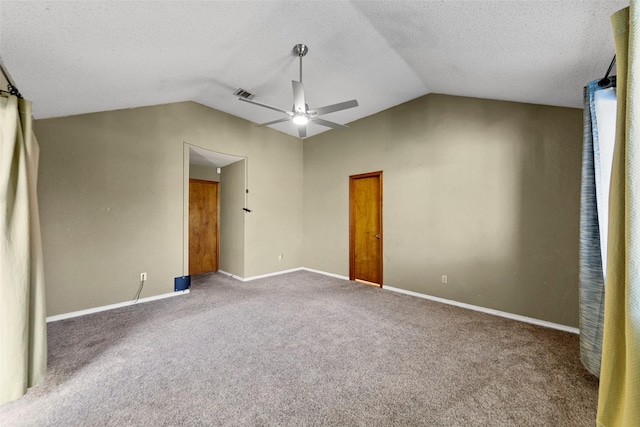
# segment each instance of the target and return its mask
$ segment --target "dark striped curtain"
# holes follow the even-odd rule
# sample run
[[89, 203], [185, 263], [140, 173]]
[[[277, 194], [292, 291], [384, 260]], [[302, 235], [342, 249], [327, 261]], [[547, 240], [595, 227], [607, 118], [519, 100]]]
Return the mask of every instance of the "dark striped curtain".
[[[609, 86], [600, 87], [597, 81], [592, 81], [584, 90], [584, 129], [581, 198], [579, 278], [580, 339], [581, 360], [587, 370], [599, 378], [601, 361], [603, 336], [605, 281], [603, 271], [603, 259], [606, 259], [606, 236], [607, 219], [606, 212], [608, 201], [608, 179], [603, 179], [603, 175], [598, 121], [596, 103], [596, 92], [604, 90], [615, 93], [615, 89]], [[604, 234], [605, 244], [601, 245], [601, 234]]]

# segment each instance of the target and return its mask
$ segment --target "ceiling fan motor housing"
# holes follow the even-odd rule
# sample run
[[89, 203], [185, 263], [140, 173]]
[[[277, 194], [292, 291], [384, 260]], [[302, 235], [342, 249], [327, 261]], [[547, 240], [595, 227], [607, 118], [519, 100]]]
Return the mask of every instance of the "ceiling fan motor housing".
[[306, 55], [308, 51], [308, 47], [306, 45], [302, 44], [298, 44], [294, 46], [294, 51], [296, 54], [297, 55], [301, 57]]

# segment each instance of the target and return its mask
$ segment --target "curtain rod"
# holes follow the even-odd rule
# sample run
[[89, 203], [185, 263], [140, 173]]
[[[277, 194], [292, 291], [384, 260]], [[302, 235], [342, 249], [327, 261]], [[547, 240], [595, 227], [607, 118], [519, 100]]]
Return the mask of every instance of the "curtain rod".
[[598, 82], [598, 86], [603, 87], [605, 87], [611, 84], [615, 87], [616, 82], [615, 80], [615, 76], [612, 76], [610, 80], [609, 75], [616, 61], [616, 57], [615, 54], [606, 73], [604, 77]]
[[23, 97], [20, 93], [17, 87], [10, 77], [9, 77], [8, 73], [5, 68], [3, 63], [0, 60], [0, 69], [7, 82], [7, 91], [1, 90], [0, 88], [0, 92], [10, 93], [8, 94], [13, 95], [14, 95], [21, 99], [23, 99]]

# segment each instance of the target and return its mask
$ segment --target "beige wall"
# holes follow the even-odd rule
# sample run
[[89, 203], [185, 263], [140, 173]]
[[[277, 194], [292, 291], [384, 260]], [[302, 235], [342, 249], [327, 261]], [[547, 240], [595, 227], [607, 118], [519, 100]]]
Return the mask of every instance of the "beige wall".
[[[243, 120], [191, 102], [181, 103], [35, 121], [34, 128], [41, 147], [39, 189], [47, 290], [47, 312], [48, 316], [134, 299], [141, 271], [149, 274], [141, 297], [173, 292], [173, 279], [185, 271], [183, 252], [183, 221], [185, 177], [184, 144], [248, 158], [248, 202], [253, 212], [245, 217], [245, 257], [244, 272], [248, 277], [301, 266], [302, 231], [302, 144], [298, 139], [264, 128], [258, 128]], [[277, 261], [280, 253], [289, 254], [283, 261]]]
[[7, 84], [8, 84], [7, 80], [5, 79], [3, 74], [0, 71], [0, 89], [6, 91], [8, 90]]
[[217, 168], [215, 167], [198, 165], [194, 164], [189, 164], [189, 179], [196, 179], [210, 181], [220, 182], [220, 174], [217, 173]]
[[220, 270], [244, 278], [244, 229], [245, 217], [250, 214], [243, 211], [245, 199], [245, 159], [222, 168], [220, 191], [220, 215], [221, 219], [220, 230]]
[[[437, 95], [429, 95], [353, 123], [345, 132], [332, 131], [304, 140], [304, 266], [343, 275], [349, 275], [348, 229], [348, 175], [380, 170], [384, 171], [384, 284], [413, 291], [572, 326], [578, 325], [578, 241], [582, 121], [582, 110]], [[441, 284], [442, 274], [448, 275], [448, 284]]]
[[[35, 130], [41, 146], [39, 190], [45, 255], [48, 316], [133, 299], [142, 270], [149, 274], [142, 297], [172, 292], [174, 277], [187, 273], [184, 249], [185, 170], [189, 145], [244, 157], [249, 194], [233, 203], [252, 209], [251, 213], [220, 212], [239, 220], [226, 231], [221, 223], [221, 269], [240, 276], [247, 277], [303, 266], [348, 276], [348, 175], [384, 170], [384, 284], [567, 325], [577, 326], [577, 267], [582, 115], [580, 110], [436, 95], [429, 95], [351, 124], [347, 132], [332, 131], [304, 140], [299, 140], [191, 102], [35, 121]], [[237, 163], [223, 170], [221, 196], [225, 197], [225, 174], [243, 175]], [[224, 239], [231, 228], [243, 239]], [[441, 284], [441, 274], [448, 274], [449, 284]]]

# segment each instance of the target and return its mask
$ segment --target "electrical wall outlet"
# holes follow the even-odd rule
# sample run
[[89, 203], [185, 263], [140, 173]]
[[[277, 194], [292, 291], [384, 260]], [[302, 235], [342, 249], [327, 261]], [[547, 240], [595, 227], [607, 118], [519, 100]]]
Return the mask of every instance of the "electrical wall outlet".
[[141, 273], [140, 274], [140, 281], [146, 281], [147, 279], [147, 273], [145, 272]]
[[448, 283], [448, 279], [447, 275], [442, 275], [442, 282], [443, 284], [447, 284]]
[[281, 261], [283, 260], [284, 256], [282, 253], [278, 256], [278, 260]]

